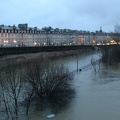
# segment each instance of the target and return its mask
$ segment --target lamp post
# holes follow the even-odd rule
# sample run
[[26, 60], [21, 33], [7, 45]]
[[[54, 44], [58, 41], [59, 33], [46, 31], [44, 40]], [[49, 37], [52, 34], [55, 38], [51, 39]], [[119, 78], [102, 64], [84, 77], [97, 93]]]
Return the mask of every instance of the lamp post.
[[0, 38], [0, 47], [2, 47], [2, 40]]
[[78, 71], [78, 52], [77, 54], [77, 73]]

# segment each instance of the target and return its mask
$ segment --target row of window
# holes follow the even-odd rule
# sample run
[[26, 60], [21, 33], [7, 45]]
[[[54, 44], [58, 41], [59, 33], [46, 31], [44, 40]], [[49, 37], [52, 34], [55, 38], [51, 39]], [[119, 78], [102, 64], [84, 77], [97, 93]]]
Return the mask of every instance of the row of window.
[[[66, 37], [70, 38], [74, 38], [81, 37], [79, 38], [84, 37], [88, 38], [87, 37], [89, 38], [90, 37], [95, 37], [91, 35], [92, 36], [84, 35], [45, 35], [47, 34], [39, 35], [31, 34], [27, 34], [23, 33], [25, 34], [19, 33], [20, 34], [8, 33], [0, 33], [0, 37], [11, 37], [15, 36], [18, 37], [44, 37], [42, 36], [57, 38], [55, 37], [63, 38], [61, 37], [66, 38]], [[102, 37], [106, 38], [107, 37], [109, 38], [110, 36], [104, 36], [100, 35], [102, 36], [95, 36], [96, 38], [99, 37], [101, 38]]]
[[[57, 34], [70, 35], [74, 34], [76, 33], [67, 32], [55, 31], [51, 31], [37, 30], [15, 30], [9, 29], [11, 30], [7, 29], [0, 29], [0, 33], [21, 33], [34, 34]], [[76, 35], [78, 35], [77, 33]]]

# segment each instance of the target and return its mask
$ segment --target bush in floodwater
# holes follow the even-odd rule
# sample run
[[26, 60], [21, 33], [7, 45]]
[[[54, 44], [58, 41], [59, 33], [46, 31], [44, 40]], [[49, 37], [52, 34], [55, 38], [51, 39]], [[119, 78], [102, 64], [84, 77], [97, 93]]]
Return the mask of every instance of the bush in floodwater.
[[50, 62], [51, 61], [45, 60], [35, 60], [31, 61], [28, 61], [27, 64], [25, 72], [25, 76], [28, 90], [27, 89], [25, 102], [27, 107], [27, 111], [29, 111], [29, 108], [32, 103], [33, 106], [33, 104], [37, 106], [38, 108], [43, 109], [50, 107], [62, 107], [66, 106], [73, 97], [75, 92], [71, 85], [73, 78], [73, 76], [65, 66], [61, 65], [55, 65]]
[[112, 46], [104, 47], [104, 49], [102, 51], [102, 62], [107, 64], [111, 65], [117, 62], [120, 62], [120, 46], [118, 45], [114, 45]]

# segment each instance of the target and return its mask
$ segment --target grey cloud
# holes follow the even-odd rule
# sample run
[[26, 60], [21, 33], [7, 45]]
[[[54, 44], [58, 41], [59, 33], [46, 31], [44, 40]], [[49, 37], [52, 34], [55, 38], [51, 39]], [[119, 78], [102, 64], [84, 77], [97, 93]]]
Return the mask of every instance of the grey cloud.
[[9, 25], [8, 24], [13, 25], [11, 24], [28, 23], [30, 27], [31, 26], [39, 26], [37, 27], [51, 26], [61, 28], [77, 29], [79, 30], [83, 29], [92, 31], [99, 30], [100, 26], [104, 27], [104, 31], [113, 31], [114, 29], [114, 25], [120, 21], [119, 12], [120, 11], [119, 4], [120, 4], [119, 0], [105, 0], [107, 1], [99, 0], [61, 0], [3, 0], [5, 1], [1, 1], [0, 13], [2, 17], [1, 16], [0, 23]]

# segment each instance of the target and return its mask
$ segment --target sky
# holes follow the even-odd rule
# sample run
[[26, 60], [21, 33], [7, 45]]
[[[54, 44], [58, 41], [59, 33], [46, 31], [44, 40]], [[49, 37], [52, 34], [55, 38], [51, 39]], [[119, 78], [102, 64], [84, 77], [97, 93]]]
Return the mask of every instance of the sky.
[[0, 24], [9, 25], [15, 25], [27, 23], [29, 27], [37, 27], [42, 30], [42, 27], [47, 27], [52, 26], [50, 27], [54, 28], [66, 29], [92, 31], [91, 32], [99, 31], [101, 26], [104, 32], [114, 32], [114, 26], [120, 22], [120, 0], [1, 0], [0, 3]]

